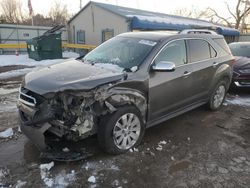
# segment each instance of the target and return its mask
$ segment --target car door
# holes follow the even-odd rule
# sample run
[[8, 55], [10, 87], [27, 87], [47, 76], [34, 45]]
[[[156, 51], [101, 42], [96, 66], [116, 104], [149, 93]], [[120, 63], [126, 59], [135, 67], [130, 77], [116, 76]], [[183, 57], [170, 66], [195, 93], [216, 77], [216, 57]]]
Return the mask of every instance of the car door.
[[155, 65], [160, 62], [171, 62], [175, 63], [176, 67], [174, 71], [170, 72], [158, 71], [150, 70], [149, 75], [149, 121], [153, 121], [153, 120], [164, 116], [179, 109], [180, 108], [189, 104], [189, 101], [188, 101], [192, 94], [192, 66], [191, 64], [187, 64], [187, 59], [186, 42], [183, 38], [182, 40], [175, 40], [169, 43], [164, 47], [162, 49], [156, 57], [152, 64]]
[[189, 39], [187, 40], [188, 62], [190, 64], [192, 64], [193, 72], [192, 71], [193, 83], [193, 97], [191, 102], [193, 103], [206, 98], [209, 91], [211, 81], [216, 70], [216, 68], [218, 64], [216, 57], [217, 53], [211, 45], [206, 40], [202, 39]]

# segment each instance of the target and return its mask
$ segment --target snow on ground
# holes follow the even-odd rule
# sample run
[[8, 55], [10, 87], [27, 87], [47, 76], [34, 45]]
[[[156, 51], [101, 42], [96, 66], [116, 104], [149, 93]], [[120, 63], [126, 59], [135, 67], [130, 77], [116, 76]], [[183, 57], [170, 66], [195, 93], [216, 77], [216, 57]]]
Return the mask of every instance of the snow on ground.
[[6, 79], [14, 77], [16, 77], [24, 75], [33, 70], [35, 70], [35, 68], [26, 68], [22, 69], [14, 70], [6, 72], [0, 74], [0, 79]]
[[14, 134], [13, 129], [11, 128], [9, 128], [4, 131], [0, 132], [0, 138], [8, 138], [13, 136]]
[[18, 92], [18, 88], [4, 89], [6, 88], [0, 88], [0, 95], [7, 95], [13, 93]]
[[91, 176], [88, 178], [88, 182], [92, 183], [96, 183], [96, 179], [95, 176]]
[[24, 186], [28, 183], [27, 182], [19, 180], [18, 180], [15, 186], [15, 188], [21, 188], [26, 187]]
[[[28, 55], [29, 54], [22, 54], [18, 56], [14, 55], [0, 55], [0, 67], [4, 66], [19, 65], [36, 66], [44, 65], [45, 64], [50, 65], [57, 62], [63, 60], [61, 59], [48, 60], [36, 61], [34, 60], [29, 58]], [[75, 58], [79, 57], [79, 54], [74, 52], [64, 52], [63, 54], [63, 58]]]
[[[40, 61], [36, 61], [27, 57], [29, 56], [27, 54], [23, 54], [18, 56], [12, 55], [0, 55], [0, 67], [6, 66], [21, 65], [31, 66], [33, 68], [27, 68], [9, 71], [7, 72], [0, 73], [0, 79], [7, 79], [12, 77], [16, 77], [24, 75], [33, 70], [38, 69], [42, 67], [45, 67], [62, 62], [64, 59], [44, 60]], [[79, 56], [77, 53], [71, 52], [64, 52], [63, 55], [64, 58], [75, 58]]]
[[242, 106], [250, 106], [250, 98], [242, 97], [240, 97], [236, 95], [235, 97], [228, 97], [225, 102], [227, 103], [225, 104], [230, 104]]
[[0, 188], [4, 187], [4, 180], [9, 174], [9, 169], [0, 169]]
[[69, 173], [65, 173], [67, 172], [63, 170], [58, 174], [53, 177], [52, 176], [50, 173], [50, 170], [54, 167], [54, 163], [52, 160], [52, 162], [44, 164], [41, 164], [39, 168], [40, 168], [40, 172], [41, 178], [44, 183], [47, 187], [58, 187], [62, 188], [66, 187], [72, 182], [76, 179], [75, 176], [76, 174], [74, 170], [73, 170]]

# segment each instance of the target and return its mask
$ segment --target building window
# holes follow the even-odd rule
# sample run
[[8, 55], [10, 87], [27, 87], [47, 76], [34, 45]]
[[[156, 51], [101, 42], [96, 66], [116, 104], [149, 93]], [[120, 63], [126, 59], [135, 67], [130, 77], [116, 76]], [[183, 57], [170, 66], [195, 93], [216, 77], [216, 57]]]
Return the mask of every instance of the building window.
[[106, 29], [102, 31], [102, 42], [104, 42], [112, 38], [113, 36], [114, 38], [114, 30], [112, 29]]
[[77, 43], [80, 44], [85, 44], [85, 31], [83, 30], [78, 30], [77, 33]]
[[29, 37], [29, 33], [23, 33], [23, 37]]

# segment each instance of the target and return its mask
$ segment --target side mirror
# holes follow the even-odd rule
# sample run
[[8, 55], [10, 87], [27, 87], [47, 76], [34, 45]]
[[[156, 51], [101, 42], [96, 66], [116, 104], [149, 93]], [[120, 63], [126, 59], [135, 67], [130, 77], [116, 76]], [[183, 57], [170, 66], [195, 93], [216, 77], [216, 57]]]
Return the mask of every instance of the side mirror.
[[161, 61], [156, 63], [152, 66], [152, 70], [157, 71], [163, 71], [170, 72], [175, 70], [175, 64], [172, 62], [165, 61]]

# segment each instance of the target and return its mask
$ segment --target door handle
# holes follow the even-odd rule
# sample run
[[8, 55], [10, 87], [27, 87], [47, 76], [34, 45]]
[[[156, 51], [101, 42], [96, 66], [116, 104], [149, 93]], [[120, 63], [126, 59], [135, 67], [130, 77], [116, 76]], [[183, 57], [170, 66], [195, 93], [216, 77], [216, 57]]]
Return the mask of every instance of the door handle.
[[215, 62], [213, 63], [213, 67], [215, 67], [219, 64], [216, 62]]
[[185, 71], [183, 75], [184, 77], [189, 76], [192, 72]]

